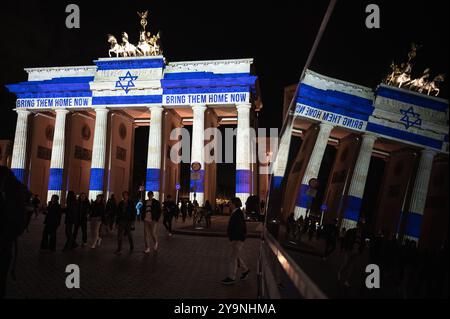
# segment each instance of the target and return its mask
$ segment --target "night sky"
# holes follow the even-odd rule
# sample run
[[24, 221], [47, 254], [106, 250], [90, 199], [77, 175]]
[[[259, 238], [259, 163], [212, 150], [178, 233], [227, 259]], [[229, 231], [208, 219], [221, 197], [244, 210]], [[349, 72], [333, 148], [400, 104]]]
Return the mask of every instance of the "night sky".
[[[161, 30], [164, 54], [168, 61], [245, 58], [254, 57], [255, 74], [259, 77], [264, 107], [260, 116], [260, 127], [281, 127], [283, 88], [297, 81], [329, 1], [316, 0], [312, 1], [205, 1], [70, 1], [46, 2], [15, 0], [2, 3], [0, 15], [2, 42], [0, 53], [0, 98], [1, 104], [0, 129], [0, 139], [13, 139], [17, 114], [11, 110], [14, 106], [14, 96], [8, 93], [3, 84], [27, 80], [23, 67], [91, 65], [95, 59], [107, 56], [108, 45], [105, 34], [112, 33], [118, 37], [122, 31], [127, 31], [132, 43], [136, 43], [140, 26], [136, 11], [150, 10], [149, 27], [152, 32]], [[388, 71], [391, 61], [402, 62], [405, 58], [412, 41], [422, 44], [413, 73], [419, 75], [427, 66], [432, 69], [432, 77], [438, 73], [448, 73], [449, 46], [448, 41], [448, 1], [427, 1], [421, 4], [409, 1], [341, 1], [338, 4], [311, 67], [315, 71], [329, 76], [375, 88]], [[67, 29], [64, 24], [66, 16], [65, 8], [68, 3], [77, 3], [81, 10], [81, 29]], [[368, 3], [377, 3], [381, 10], [381, 29], [367, 29], [364, 22], [366, 17], [365, 8]], [[448, 80], [440, 96], [448, 98]]]

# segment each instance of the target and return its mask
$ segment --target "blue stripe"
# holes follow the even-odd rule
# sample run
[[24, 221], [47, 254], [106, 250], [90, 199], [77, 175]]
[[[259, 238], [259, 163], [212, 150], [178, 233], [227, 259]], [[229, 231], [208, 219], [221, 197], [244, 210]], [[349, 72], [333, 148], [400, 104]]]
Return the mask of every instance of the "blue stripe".
[[90, 185], [89, 189], [92, 191], [103, 191], [104, 169], [100, 168], [91, 168], [90, 173]]
[[165, 66], [162, 57], [157, 59], [122, 59], [111, 61], [103, 61], [97, 60], [93, 62], [97, 65], [97, 70], [111, 70], [134, 69], [157, 68], [162, 68]]
[[299, 191], [297, 195], [296, 202], [296, 207], [309, 208], [310, 204], [312, 203], [312, 199], [313, 199], [311, 196], [307, 195], [307, 190], [309, 189], [309, 185], [303, 184], [301, 184], [300, 187]]
[[20, 93], [16, 93], [16, 95], [18, 99], [32, 98], [57, 98], [78, 97], [92, 97], [92, 92], [90, 91], [75, 91], [71, 92], [69, 91], [67, 92], [56, 92], [52, 93], [48, 92], [34, 92]]
[[379, 96], [381, 96], [406, 103], [415, 105], [441, 112], [445, 112], [448, 107], [448, 103], [436, 101], [432, 99], [428, 98], [424, 96], [418, 96], [414, 94], [411, 94], [407, 92], [401, 92], [401, 91], [380, 86], [375, 93]]
[[192, 87], [217, 87], [224, 86], [222, 87], [240, 86], [251, 87], [253, 88], [257, 78], [256, 76], [249, 76], [245, 77], [223, 78], [207, 78], [185, 79], [161, 79], [161, 85], [164, 89], [171, 88], [176, 88], [183, 87], [187, 88]]
[[193, 189], [195, 185], [196, 187], [196, 193], [204, 193], [204, 179], [205, 171], [203, 170], [198, 171], [198, 172], [200, 175], [200, 179], [198, 180], [190, 180], [190, 191], [193, 192], [195, 191]]
[[362, 204], [362, 199], [354, 196], [348, 195], [346, 198], [346, 207], [344, 211], [344, 218], [348, 220], [357, 221], [359, 220], [359, 217]]
[[246, 87], [238, 86], [234, 86], [232, 87], [203, 87], [171, 88], [167, 88], [163, 90], [163, 94], [165, 95], [172, 94], [190, 94], [195, 93], [202, 94], [215, 93], [244, 92], [248, 93], [250, 88]]
[[279, 189], [281, 186], [283, 179], [283, 177], [281, 176], [272, 176], [272, 188], [271, 188], [272, 190]]
[[306, 84], [301, 84], [297, 99], [297, 103], [308, 105], [319, 109], [366, 121], [372, 113], [374, 109], [372, 100], [349, 94], [336, 91], [319, 89]]
[[441, 149], [443, 142], [435, 139], [420, 135], [408, 132], [403, 131], [398, 129], [388, 127], [380, 125], [375, 123], [370, 122], [367, 124], [366, 131], [372, 132], [391, 137], [403, 140], [408, 141], [437, 149]]
[[160, 169], [152, 168], [147, 168], [146, 179], [146, 191], [155, 191], [159, 192], [160, 188]]
[[17, 168], [12, 168], [11, 170], [17, 179], [18, 180], [22, 183], [24, 183], [25, 179], [25, 169]]
[[413, 213], [415, 212], [410, 212], [407, 216], [407, 218], [405, 230], [405, 234], [409, 236], [419, 238], [420, 236], [422, 221], [423, 217], [421, 214]]
[[236, 193], [248, 193], [250, 192], [250, 188], [251, 172], [250, 170], [236, 170]]
[[62, 190], [63, 174], [63, 169], [61, 168], [50, 168], [50, 173], [49, 177], [48, 190]]
[[200, 72], [187, 72], [165, 73], [164, 75], [164, 79], [196, 79], [200, 78], [204, 79], [209, 78], [229, 78], [242, 77], [246, 77], [250, 76], [250, 73], [233, 73], [219, 74], [211, 72], [207, 72], [204, 71]]
[[115, 96], [93, 97], [92, 100], [92, 105], [117, 104], [134, 104], [157, 103], [162, 103], [162, 95], [137, 95], [133, 96], [132, 95], [128, 96]]

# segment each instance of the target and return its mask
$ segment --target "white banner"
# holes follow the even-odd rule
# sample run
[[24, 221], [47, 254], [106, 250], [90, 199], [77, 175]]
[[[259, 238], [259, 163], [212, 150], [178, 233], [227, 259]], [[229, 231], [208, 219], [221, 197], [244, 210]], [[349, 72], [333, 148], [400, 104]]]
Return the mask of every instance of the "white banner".
[[365, 121], [349, 117], [339, 114], [330, 112], [315, 108], [302, 104], [297, 104], [295, 116], [299, 116], [313, 119], [318, 120], [322, 122], [328, 122], [335, 125], [355, 130], [364, 131], [366, 130], [367, 122]]
[[245, 103], [249, 103], [249, 92], [236, 92], [234, 93], [207, 93], [203, 94], [201, 93], [183, 94], [163, 95], [163, 105], [181, 105], [204, 104], [230, 104]]
[[36, 98], [16, 99], [16, 108], [46, 108], [69, 107], [67, 108], [74, 107], [74, 108], [91, 107], [92, 105], [92, 97], [59, 97], [55, 98]]

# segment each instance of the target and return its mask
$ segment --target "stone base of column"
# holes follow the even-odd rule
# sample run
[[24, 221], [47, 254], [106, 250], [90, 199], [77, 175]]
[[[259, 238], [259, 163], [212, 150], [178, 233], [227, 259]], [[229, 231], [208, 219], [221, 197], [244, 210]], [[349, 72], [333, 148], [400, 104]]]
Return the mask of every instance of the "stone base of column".
[[240, 199], [242, 203], [242, 208], [245, 208], [245, 204], [248, 198], [251, 194], [249, 193], [237, 193], [236, 192], [235, 197], [241, 198]]
[[341, 229], [345, 227], [346, 231], [347, 230], [358, 227], [357, 226], [357, 221], [356, 221], [349, 219], [344, 218], [342, 221], [341, 225]]
[[[89, 200], [94, 200], [95, 202], [97, 195], [102, 194], [103, 194], [103, 191], [97, 190], [90, 190], [89, 193], [89, 197], [88, 195]], [[105, 201], [107, 200], [105, 197]]]
[[60, 190], [48, 190], [47, 195], [47, 203], [51, 201], [51, 197], [54, 195], [58, 195], [59, 199], [59, 203], [61, 204], [62, 192], [64, 191]]
[[419, 240], [419, 238], [417, 237], [405, 235], [403, 238], [403, 241], [409, 240], [411, 241], [415, 241], [417, 244]]
[[303, 217], [305, 220], [306, 214], [307, 209], [305, 208], [296, 206], [294, 209], [294, 219], [297, 220], [301, 217]]
[[[195, 200], [198, 202], [199, 206], [203, 206], [204, 204], [204, 193], [196, 193]], [[195, 193], [191, 192], [189, 197], [191, 202], [195, 201], [194, 200], [194, 194]]]

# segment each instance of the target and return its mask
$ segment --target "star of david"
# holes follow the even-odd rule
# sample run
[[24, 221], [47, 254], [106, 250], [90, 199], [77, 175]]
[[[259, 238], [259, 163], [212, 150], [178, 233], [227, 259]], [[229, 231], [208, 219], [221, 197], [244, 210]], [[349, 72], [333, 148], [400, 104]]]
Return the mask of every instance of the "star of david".
[[416, 126], [420, 127], [422, 123], [422, 121], [419, 113], [415, 113], [412, 106], [409, 109], [405, 110], [400, 109], [400, 113], [404, 116], [399, 120], [405, 125], [406, 129]]
[[116, 83], [115, 87], [118, 88], [122, 88], [125, 92], [127, 94], [129, 92], [130, 88], [135, 87], [135, 85], [133, 81], [137, 79], [139, 77], [131, 75], [130, 71], [127, 71], [126, 75], [124, 76], [119, 77], [119, 79]]

